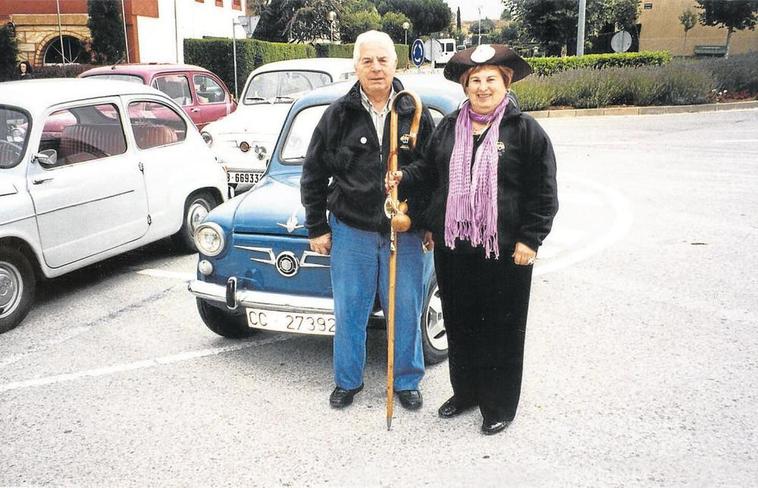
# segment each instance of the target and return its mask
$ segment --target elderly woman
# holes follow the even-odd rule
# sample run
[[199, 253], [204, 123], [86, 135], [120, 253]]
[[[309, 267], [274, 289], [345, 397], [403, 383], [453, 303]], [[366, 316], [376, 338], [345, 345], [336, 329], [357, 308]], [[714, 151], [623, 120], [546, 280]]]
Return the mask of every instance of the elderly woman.
[[431, 232], [435, 245], [435, 265], [449, 343], [449, 368], [453, 395], [437, 411], [442, 418], [450, 418], [478, 405], [483, 417], [482, 432], [490, 435], [502, 431], [515, 416], [520, 394], [526, 322], [533, 265], [539, 247], [549, 232], [558, 208], [554, 151], [548, 136], [533, 118], [521, 112], [508, 94], [511, 83], [528, 76], [532, 70], [528, 63], [506, 45], [481, 45], [456, 53], [444, 69], [445, 78], [460, 82], [469, 98], [459, 110], [445, 117], [425, 145], [423, 159], [387, 177], [390, 185], [431, 188], [431, 202], [424, 215], [424, 224]]

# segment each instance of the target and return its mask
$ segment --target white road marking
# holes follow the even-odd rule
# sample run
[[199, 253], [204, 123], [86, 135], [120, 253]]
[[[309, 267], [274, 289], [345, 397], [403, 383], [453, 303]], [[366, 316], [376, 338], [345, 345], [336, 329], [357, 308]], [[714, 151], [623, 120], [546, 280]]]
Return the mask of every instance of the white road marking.
[[170, 364], [237, 351], [253, 347], [271, 344], [287, 340], [295, 336], [291, 334], [283, 334], [260, 340], [245, 342], [223, 347], [191, 351], [145, 360], [70, 373], [8, 383], [0, 385], [0, 393], [20, 389], [68, 382], [87, 377], [98, 377]]
[[614, 189], [605, 186], [592, 180], [579, 177], [571, 176], [569, 179], [588, 187], [602, 195], [613, 210], [616, 217], [613, 221], [610, 230], [582, 247], [568, 252], [564, 255], [553, 258], [546, 262], [540, 262], [539, 257], [535, 265], [533, 276], [539, 276], [565, 268], [584, 260], [606, 248], [624, 236], [630, 228], [633, 220], [633, 212], [630, 203], [621, 193]]
[[136, 272], [139, 274], [159, 278], [175, 279], [182, 281], [192, 281], [197, 276], [193, 273], [189, 273], [170, 271], [158, 269], [143, 269]]

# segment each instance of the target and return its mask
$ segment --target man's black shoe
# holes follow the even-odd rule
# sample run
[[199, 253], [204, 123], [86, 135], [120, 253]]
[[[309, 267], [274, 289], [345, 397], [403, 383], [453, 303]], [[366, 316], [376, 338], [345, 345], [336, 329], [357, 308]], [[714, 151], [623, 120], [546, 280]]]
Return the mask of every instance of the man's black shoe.
[[464, 403], [454, 396], [453, 396], [440, 406], [438, 410], [438, 415], [443, 418], [451, 418], [456, 416], [474, 407], [475, 404]]
[[423, 404], [422, 396], [419, 390], [399, 390], [397, 392], [401, 405], [405, 408], [409, 410], [416, 410], [420, 409]]
[[364, 385], [362, 383], [360, 386], [354, 389], [347, 390], [342, 388], [338, 386], [334, 389], [330, 396], [329, 400], [331, 407], [336, 408], [343, 408], [349, 405], [353, 402], [353, 398], [356, 394], [362, 390]]
[[481, 432], [486, 435], [493, 435], [498, 433], [504, 430], [510, 423], [510, 421], [492, 421], [484, 420], [481, 428]]

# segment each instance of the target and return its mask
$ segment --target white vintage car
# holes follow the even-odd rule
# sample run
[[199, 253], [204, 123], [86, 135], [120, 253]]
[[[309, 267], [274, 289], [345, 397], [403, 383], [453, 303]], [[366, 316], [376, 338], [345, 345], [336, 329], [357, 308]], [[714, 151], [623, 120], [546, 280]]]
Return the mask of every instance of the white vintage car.
[[265, 170], [287, 114], [293, 102], [301, 96], [318, 87], [349, 79], [354, 76], [354, 65], [352, 59], [340, 58], [305, 58], [269, 63], [254, 70], [248, 77], [235, 112], [206, 126], [201, 133], [203, 137], [225, 167], [229, 184], [238, 193], [247, 190], [259, 180]]
[[194, 251], [193, 231], [212, 208], [226, 200], [228, 189], [224, 172], [188, 117], [179, 106], [161, 92], [143, 85], [110, 80], [52, 79], [0, 83], [0, 333], [15, 327], [24, 317], [32, 305], [37, 278], [57, 276], [168, 236], [188, 250]]

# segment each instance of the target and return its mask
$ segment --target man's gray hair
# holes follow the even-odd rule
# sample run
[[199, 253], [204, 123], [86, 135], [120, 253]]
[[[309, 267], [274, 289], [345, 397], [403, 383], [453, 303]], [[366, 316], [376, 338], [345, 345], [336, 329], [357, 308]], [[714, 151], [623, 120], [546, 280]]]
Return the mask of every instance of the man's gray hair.
[[362, 33], [357, 37], [354, 46], [353, 57], [354, 65], [358, 65], [360, 58], [361, 46], [365, 43], [372, 43], [381, 45], [387, 52], [390, 59], [397, 62], [397, 54], [395, 50], [394, 43], [388, 34], [384, 32], [374, 30], [370, 30]]

